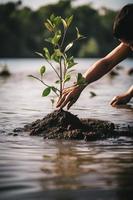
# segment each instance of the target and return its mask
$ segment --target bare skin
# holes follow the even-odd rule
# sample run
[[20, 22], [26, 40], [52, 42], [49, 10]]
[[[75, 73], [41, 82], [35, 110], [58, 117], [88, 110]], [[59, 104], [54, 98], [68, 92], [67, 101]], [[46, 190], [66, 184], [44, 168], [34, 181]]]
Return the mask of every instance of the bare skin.
[[120, 95], [113, 98], [110, 104], [113, 106], [124, 104], [126, 104], [130, 101], [133, 96], [133, 86], [131, 86], [128, 91]]
[[[122, 61], [128, 57], [130, 50], [131, 52], [131, 47], [123, 42], [120, 42], [122, 43], [118, 46], [116, 48], [103, 58], [99, 60], [95, 63], [87, 70], [83, 76], [84, 76], [88, 84], [89, 84], [99, 79], [106, 74], [115, 67], [118, 63]], [[76, 102], [80, 95], [83, 90], [86, 86], [84, 86], [74, 85], [70, 87], [63, 90], [63, 94], [61, 99], [60, 97], [58, 101], [56, 107], [64, 108], [67, 104], [67, 109], [68, 109]], [[116, 99], [121, 99], [122, 102], [122, 97], [118, 96], [120, 97]], [[115, 101], [116, 103], [118, 102], [116, 101]], [[111, 105], [113, 105], [112, 103]], [[124, 97], [123, 98], [124, 100]]]

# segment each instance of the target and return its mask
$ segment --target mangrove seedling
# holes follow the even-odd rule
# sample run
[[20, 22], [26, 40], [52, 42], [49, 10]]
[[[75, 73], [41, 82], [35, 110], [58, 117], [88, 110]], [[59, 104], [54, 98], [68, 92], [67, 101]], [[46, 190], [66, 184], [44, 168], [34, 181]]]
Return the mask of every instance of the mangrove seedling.
[[[29, 76], [34, 78], [41, 82], [45, 87], [42, 93], [43, 97], [47, 96], [52, 92], [58, 97], [62, 97], [62, 92], [65, 87], [66, 82], [67, 82], [71, 79], [71, 75], [74, 70], [71, 68], [77, 64], [74, 60], [74, 57], [68, 53], [70, 49], [74, 46], [77, 41], [82, 39], [84, 38], [80, 33], [77, 27], [75, 29], [75, 38], [71, 41], [68, 43], [66, 42], [67, 36], [67, 32], [73, 20], [73, 16], [68, 17], [64, 19], [60, 16], [55, 16], [52, 14], [49, 19], [47, 19], [45, 23], [44, 22], [45, 27], [51, 36], [44, 40], [50, 43], [50, 48], [44, 47], [42, 52], [41, 53], [37, 52], [36, 53], [40, 56], [45, 59], [47, 63], [53, 70], [57, 77], [57, 80], [51, 85], [47, 84], [45, 80], [46, 66], [41, 66], [40, 69], [40, 77], [32, 76], [34, 75], [29, 75]], [[83, 77], [81, 73], [78, 73], [77, 76], [76, 84], [80, 85], [82, 84], [86, 84], [85, 78]], [[52, 98], [51, 102], [54, 103], [54, 101]], [[56, 65], [52, 64], [56, 62]], [[58, 67], [55, 66], [58, 64]]]

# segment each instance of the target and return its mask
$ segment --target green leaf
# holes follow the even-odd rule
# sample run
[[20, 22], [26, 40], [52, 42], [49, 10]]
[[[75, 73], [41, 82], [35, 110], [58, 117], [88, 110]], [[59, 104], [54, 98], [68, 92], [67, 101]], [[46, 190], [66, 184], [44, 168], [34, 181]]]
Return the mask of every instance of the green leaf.
[[72, 67], [78, 63], [73, 62], [75, 61], [74, 60], [73, 56], [69, 58], [67, 58], [67, 69], [71, 68]]
[[77, 80], [77, 84], [79, 85], [86, 84], [87, 83], [85, 78], [83, 77], [81, 73], [78, 73]]
[[65, 19], [66, 22], [68, 27], [69, 27], [73, 19], [73, 15]]
[[70, 74], [66, 74], [65, 76], [64, 83], [69, 81], [71, 78]]
[[61, 31], [59, 31], [61, 30], [57, 31], [52, 39], [52, 44], [57, 45], [61, 37]]
[[52, 38], [51, 37], [44, 40], [47, 42], [52, 43]]
[[51, 87], [47, 87], [46, 90], [45, 88], [42, 94], [43, 98], [45, 96], [48, 96], [49, 95], [51, 91]]
[[53, 13], [50, 17], [50, 20], [53, 22], [55, 18], [55, 15]]
[[[54, 14], [53, 13], [50, 17], [50, 20], [52, 24], [52, 26], [57, 27], [61, 22], [61, 16], [56, 16], [56, 18]], [[48, 21], [48, 20], [47, 19], [47, 21]]]
[[35, 53], [41, 57], [45, 58], [44, 57], [44, 55], [42, 53], [36, 52]]
[[68, 65], [68, 69], [69, 69], [77, 64], [78, 63], [71, 63]]
[[65, 30], [66, 28], [67, 30], [67, 25], [66, 21], [62, 18], [61, 20]]
[[44, 66], [43, 65], [40, 69], [40, 75], [43, 76], [46, 70], [46, 67]]
[[59, 57], [63, 56], [63, 53], [59, 50], [61, 49], [55, 49], [55, 52], [56, 56], [60, 56]]
[[59, 84], [60, 82], [60, 80], [55, 81], [56, 84]]
[[45, 54], [46, 59], [49, 60], [51, 59], [51, 57], [48, 49], [47, 48], [43, 48], [43, 50]]
[[53, 22], [56, 27], [61, 23], [61, 18], [62, 17], [58, 16], [54, 18]]
[[73, 42], [71, 43], [69, 43], [66, 47], [64, 51], [65, 52], [66, 52], [73, 46]]
[[51, 24], [52, 28], [53, 26], [52, 22], [48, 19], [47, 20], [47, 24], [48, 22], [50, 26]]
[[51, 59], [58, 63], [60, 62], [60, 57], [56, 55], [55, 51], [51, 56]]
[[47, 22], [44, 23], [44, 24], [47, 29], [51, 32], [55, 31], [54, 30], [53, 26]]
[[63, 53], [59, 50], [61, 49], [55, 49], [53, 54], [51, 55], [51, 59], [58, 63], [60, 62], [60, 59], [62, 55], [63, 57]]
[[78, 28], [76, 26], [77, 38], [78, 39], [80, 38], [83, 37], [79, 32]]

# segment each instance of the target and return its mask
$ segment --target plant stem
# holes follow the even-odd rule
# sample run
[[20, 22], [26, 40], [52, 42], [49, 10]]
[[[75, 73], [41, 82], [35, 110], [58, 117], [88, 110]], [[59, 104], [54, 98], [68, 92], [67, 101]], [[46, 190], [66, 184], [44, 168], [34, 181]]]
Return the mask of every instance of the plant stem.
[[60, 76], [58, 72], [51, 63], [52, 62], [49, 62], [46, 58], [46, 60], [48, 63], [52, 68], [55, 72], [57, 75], [59, 79], [60, 77]]
[[59, 98], [59, 95], [56, 91], [52, 91], [58, 96]]
[[[62, 91], [64, 88], [64, 84], [63, 79], [65, 76], [66, 70], [65, 63], [65, 59], [64, 62], [64, 76], [63, 78], [62, 66], [61, 57], [60, 60], [60, 64], [59, 62], [60, 66], [60, 97], [62, 97]], [[63, 46], [66, 34], [67, 30], [67, 29], [64, 28], [64, 32], [62, 40], [61, 45], [60, 44], [58, 48], [61, 50], [62, 46]], [[64, 58], [63, 57], [63, 59], [64, 59]]]
[[61, 45], [61, 49], [62, 48], [66, 34], [67, 30], [68, 29], [64, 29], [64, 32], [62, 41], [60, 47]]
[[60, 60], [60, 64], [59, 62], [60, 68], [60, 97], [62, 97], [62, 88], [63, 90], [62, 83], [62, 66], [61, 57]]
[[44, 81], [39, 78], [32, 75], [30, 76], [32, 77], [39, 81], [44, 85], [48, 87], [50, 86], [48, 85], [44, 82]]
[[74, 43], [73, 44], [78, 41], [86, 38], [87, 37], [80, 37], [82, 38], [77, 38], [71, 41], [70, 43]]
[[65, 62], [66, 57], [65, 54], [63, 58], [64, 64], [64, 72], [63, 77], [64, 75], [63, 80], [63, 84], [62, 89], [64, 89], [65, 83], [64, 81], [67, 71], [66, 63]]

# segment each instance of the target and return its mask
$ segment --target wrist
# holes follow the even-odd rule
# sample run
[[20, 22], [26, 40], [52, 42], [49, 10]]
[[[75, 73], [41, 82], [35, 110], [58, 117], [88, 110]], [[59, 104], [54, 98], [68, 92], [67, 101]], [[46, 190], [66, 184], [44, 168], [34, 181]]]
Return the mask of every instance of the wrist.
[[80, 90], [78, 91], [82, 91], [88, 84], [87, 83], [83, 84], [74, 83], [74, 86], [78, 89]]
[[83, 92], [84, 86], [83, 85], [77, 85], [77, 88], [81, 94], [82, 90]]

